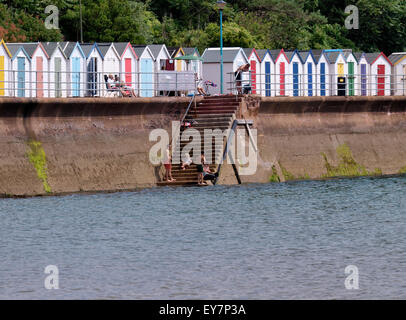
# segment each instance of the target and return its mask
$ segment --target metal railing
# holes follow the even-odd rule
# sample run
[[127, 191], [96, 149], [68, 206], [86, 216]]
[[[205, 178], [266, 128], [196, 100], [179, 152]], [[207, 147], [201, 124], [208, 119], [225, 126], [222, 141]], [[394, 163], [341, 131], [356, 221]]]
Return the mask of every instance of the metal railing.
[[250, 71], [243, 73], [241, 80], [237, 80], [234, 73], [228, 73], [229, 79], [227, 86], [228, 93], [237, 94], [242, 94], [246, 93], [257, 94], [264, 96], [350, 96], [375, 96], [406, 95], [406, 75], [400, 75], [396, 76], [387, 74], [383, 75], [353, 74], [354, 75], [342, 74], [327, 74], [313, 73], [309, 74], [277, 73], [255, 73]]
[[[124, 96], [149, 97], [174, 95], [175, 96], [185, 96], [197, 93], [196, 75], [194, 71], [170, 71], [148, 72], [99, 72], [91, 71], [87, 72], [41, 71], [32, 71], [0, 70], [0, 97], [46, 97], [50, 98], [65, 97], [101, 97]], [[106, 78], [111, 74], [115, 78], [108, 86]]]

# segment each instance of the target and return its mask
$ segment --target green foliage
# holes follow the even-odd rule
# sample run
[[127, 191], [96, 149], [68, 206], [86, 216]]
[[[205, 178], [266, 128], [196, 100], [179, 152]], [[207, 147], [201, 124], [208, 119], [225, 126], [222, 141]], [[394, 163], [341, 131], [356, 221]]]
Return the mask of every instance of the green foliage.
[[280, 179], [277, 173], [276, 167], [273, 164], [272, 169], [272, 174], [270, 178], [270, 182], [280, 182]]
[[348, 145], [344, 144], [339, 146], [336, 150], [339, 161], [338, 166], [334, 166], [330, 164], [325, 153], [322, 153], [322, 157], [324, 158], [327, 173], [323, 175], [324, 178], [337, 177], [352, 177], [361, 176], [382, 175], [382, 169], [377, 168], [373, 171], [368, 171], [364, 166], [357, 163], [353, 157], [352, 153]]
[[37, 173], [38, 178], [42, 181], [45, 192], [51, 193], [51, 188], [48, 183], [47, 179], [46, 156], [43, 148], [41, 142], [33, 140], [29, 140], [27, 143], [30, 149], [27, 153], [28, 159], [33, 165]]
[[[279, 48], [292, 49], [306, 49], [351, 48], [368, 52], [383, 51], [387, 54], [406, 48], [406, 0], [254, 0], [248, 1], [230, 0], [223, 13], [224, 29], [224, 45], [275, 49]], [[207, 46], [219, 46], [219, 15], [215, 0], [82, 0], [84, 42], [130, 41], [135, 44], [150, 43], [164, 43], [170, 46], [190, 46], [197, 47], [201, 50]], [[79, 0], [0, 0], [0, 37], [4, 37], [7, 41], [53, 41], [63, 39], [73, 41], [80, 40]], [[51, 3], [59, 8], [60, 30], [47, 30], [44, 25], [45, 17], [44, 8]], [[358, 6], [360, 22], [359, 30], [348, 30], [343, 26], [347, 15], [343, 11], [349, 4]]]

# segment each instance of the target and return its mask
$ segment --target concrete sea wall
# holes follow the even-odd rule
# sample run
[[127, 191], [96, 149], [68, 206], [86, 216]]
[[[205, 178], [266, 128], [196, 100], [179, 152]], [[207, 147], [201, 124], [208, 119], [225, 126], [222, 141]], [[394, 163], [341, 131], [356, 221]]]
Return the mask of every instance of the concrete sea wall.
[[406, 169], [406, 97], [323, 97], [271, 98], [248, 97], [243, 101], [239, 116], [253, 120], [258, 131], [259, 158], [257, 173], [253, 176], [242, 177], [244, 182], [284, 181], [295, 179], [309, 179], [342, 176], [385, 175], [404, 173]]
[[[0, 99], [0, 194], [6, 196], [27, 196], [64, 193], [125, 190], [155, 186], [161, 177], [163, 169], [150, 163], [149, 151], [154, 142], [149, 142], [149, 135], [152, 129], [161, 128], [171, 131], [171, 120], [179, 120], [185, 111], [190, 98], [168, 98], [116, 99], [99, 98], [95, 99], [27, 99], [6, 98]], [[264, 98], [252, 96], [243, 99], [237, 118], [253, 119], [258, 132], [259, 155], [257, 172], [253, 175], [241, 177], [243, 182], [262, 182], [320, 178], [340, 176], [395, 174], [406, 171], [406, 99], [402, 97], [325, 97], [297, 98]], [[230, 165], [224, 167], [219, 182], [225, 184], [235, 184], [236, 180]]]

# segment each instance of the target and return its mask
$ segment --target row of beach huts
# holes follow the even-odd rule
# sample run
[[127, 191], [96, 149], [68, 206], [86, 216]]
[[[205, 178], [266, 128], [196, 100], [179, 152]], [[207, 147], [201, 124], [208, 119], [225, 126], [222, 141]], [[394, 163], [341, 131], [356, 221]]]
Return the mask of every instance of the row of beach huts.
[[[207, 48], [201, 56], [197, 48], [183, 47], [167, 47], [163, 44], [145, 45], [133, 45], [128, 42], [98, 43], [58, 42], [6, 43], [0, 40], [0, 96], [33, 97], [68, 97], [103, 96], [106, 89], [105, 77], [111, 74], [116, 75], [128, 87], [134, 88], [139, 96], [148, 97], [167, 94], [171, 91], [186, 94], [194, 94], [195, 84], [215, 83], [215, 86], [205, 87], [213, 94], [220, 94], [220, 64], [221, 56], [219, 48]], [[344, 95], [355, 96], [406, 95], [406, 52], [394, 53], [388, 57], [382, 52], [371, 53], [355, 52], [349, 49], [294, 51], [231, 47], [223, 48], [223, 93], [237, 93], [236, 83], [248, 92], [265, 96], [321, 96]], [[250, 63], [249, 71], [244, 73], [240, 83], [236, 82], [235, 73], [238, 67]]]

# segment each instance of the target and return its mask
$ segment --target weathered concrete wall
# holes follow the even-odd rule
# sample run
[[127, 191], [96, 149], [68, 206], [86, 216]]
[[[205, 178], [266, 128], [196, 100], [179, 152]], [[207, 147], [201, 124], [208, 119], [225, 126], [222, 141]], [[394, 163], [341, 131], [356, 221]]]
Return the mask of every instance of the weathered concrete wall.
[[159, 128], [167, 129], [170, 133], [171, 120], [180, 120], [191, 98], [184, 98], [168, 98], [116, 99], [112, 98], [82, 99], [0, 99], [0, 194], [21, 196], [46, 194], [47, 189], [53, 193], [64, 193], [84, 191], [94, 191], [121, 190], [152, 186], [158, 181], [161, 168], [152, 166], [148, 157], [150, 147], [156, 142], [149, 142], [150, 129]]
[[387, 174], [396, 174], [406, 170], [406, 99], [402, 97], [333, 97], [289, 98], [268, 98], [250, 97], [244, 100], [239, 116], [254, 120], [255, 126], [258, 130], [258, 141], [259, 151], [258, 170], [254, 176], [243, 177], [244, 182], [266, 182], [270, 180], [279, 181], [294, 179], [362, 175]]
[[[103, 99], [0, 99], [0, 195], [25, 196], [59, 193], [125, 190], [153, 186], [158, 182], [163, 171], [161, 166], [154, 167], [150, 162], [148, 156], [150, 148], [156, 142], [148, 142], [151, 129], [160, 128], [170, 130], [171, 120], [179, 120], [190, 100], [185, 98]], [[244, 99], [238, 118], [253, 119], [258, 132], [259, 159], [256, 175], [242, 177], [242, 182], [264, 182], [306, 178], [320, 178], [340, 175], [395, 174], [406, 169], [406, 99], [401, 97], [260, 98], [254, 96]], [[230, 165], [226, 165], [222, 173], [219, 183], [237, 183]]]

